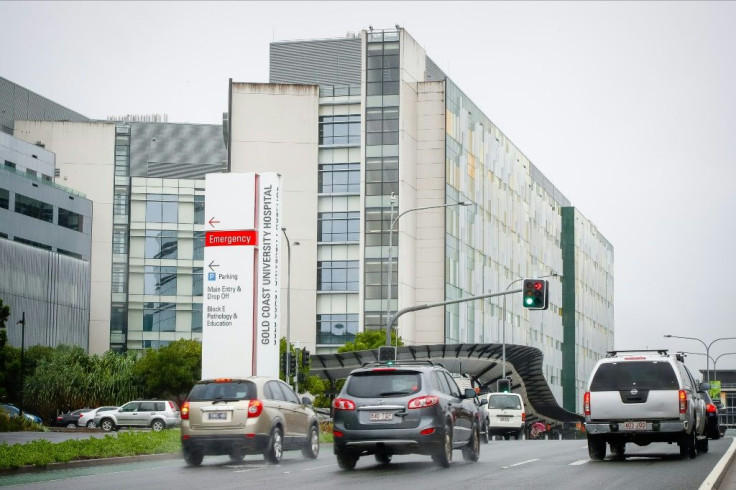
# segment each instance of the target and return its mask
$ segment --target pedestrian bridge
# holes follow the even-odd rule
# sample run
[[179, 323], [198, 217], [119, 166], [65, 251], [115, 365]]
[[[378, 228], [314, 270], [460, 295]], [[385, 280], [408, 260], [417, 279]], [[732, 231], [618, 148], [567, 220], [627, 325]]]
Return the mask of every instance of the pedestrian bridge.
[[[443, 365], [449, 372], [467, 374], [481, 386], [481, 392], [495, 391], [496, 381], [502, 377], [502, 356], [503, 344], [430, 344], [424, 345], [401, 346], [397, 348], [397, 360], [428, 360]], [[544, 419], [562, 422], [576, 422], [584, 420], [581, 415], [566, 410], [559, 406], [551, 391], [543, 374], [542, 365], [543, 353], [537, 348], [506, 343], [506, 375], [511, 377], [512, 391], [521, 395], [531, 419]], [[336, 381], [346, 378], [351, 371], [365, 363], [378, 361], [378, 349], [331, 354], [310, 355], [310, 374], [318, 376], [329, 381], [335, 386]]]

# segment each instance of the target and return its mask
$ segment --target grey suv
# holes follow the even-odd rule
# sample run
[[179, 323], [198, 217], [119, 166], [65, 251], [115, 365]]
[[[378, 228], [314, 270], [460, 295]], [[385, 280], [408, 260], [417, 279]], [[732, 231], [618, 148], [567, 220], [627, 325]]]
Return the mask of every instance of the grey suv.
[[94, 419], [94, 425], [107, 432], [125, 427], [149, 427], [156, 432], [169, 427], [175, 427], [181, 424], [180, 412], [176, 403], [172, 401], [152, 400], [137, 400], [126, 403], [116, 410], [104, 411], [98, 411]]
[[707, 383], [696, 382], [683, 362], [682, 354], [669, 356], [666, 350], [646, 351], [612, 351], [595, 365], [590, 377], [583, 404], [590, 459], [601, 460], [605, 458], [607, 442], [614, 457], [623, 457], [626, 443], [634, 443], [641, 446], [656, 442], [678, 443], [681, 456], [695, 457], [698, 452], [707, 452], [705, 404], [701, 393], [709, 388]]
[[337, 398], [333, 401], [334, 451], [341, 469], [352, 470], [361, 456], [373, 454], [378, 463], [388, 464], [394, 454], [429, 454], [438, 466], [447, 467], [451, 464], [453, 449], [461, 449], [465, 461], [478, 461], [480, 449], [480, 431], [483, 424], [475, 401], [476, 393], [471, 387], [461, 391], [449, 372], [441, 366], [430, 361], [397, 361], [386, 363], [369, 363], [351, 372]]

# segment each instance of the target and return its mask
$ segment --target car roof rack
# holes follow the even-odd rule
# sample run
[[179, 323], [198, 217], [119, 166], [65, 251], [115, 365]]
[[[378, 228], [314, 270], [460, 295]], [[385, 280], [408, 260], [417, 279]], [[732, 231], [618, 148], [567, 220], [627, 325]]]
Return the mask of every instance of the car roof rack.
[[633, 353], [648, 353], [655, 352], [663, 356], [668, 356], [668, 349], [634, 349], [632, 350], [617, 350], [607, 351], [606, 357], [615, 357], [619, 355], [624, 353], [628, 354]]
[[441, 364], [428, 359], [424, 360], [406, 360], [384, 361], [371, 361], [363, 363], [361, 367], [377, 366], [398, 365], [424, 365], [445, 367]]

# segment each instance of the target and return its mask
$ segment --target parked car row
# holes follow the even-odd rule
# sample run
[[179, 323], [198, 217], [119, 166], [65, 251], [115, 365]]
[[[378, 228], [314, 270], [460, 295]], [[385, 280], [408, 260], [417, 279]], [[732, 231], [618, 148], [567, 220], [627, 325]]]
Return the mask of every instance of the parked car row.
[[120, 407], [114, 406], [103, 406], [92, 409], [79, 409], [57, 416], [51, 425], [72, 428], [76, 427], [99, 428], [107, 432], [119, 429], [123, 427], [140, 428], [150, 428], [156, 431], [172, 427], [178, 427], [181, 423], [179, 408], [175, 402], [170, 400], [135, 400], [127, 403]]
[[[6, 414], [11, 417], [20, 416], [20, 409], [14, 405], [5, 403], [0, 403], [0, 411]], [[41, 424], [43, 420], [39, 416], [29, 413], [24, 410], [23, 413], [24, 417], [30, 421], [36, 423]]]

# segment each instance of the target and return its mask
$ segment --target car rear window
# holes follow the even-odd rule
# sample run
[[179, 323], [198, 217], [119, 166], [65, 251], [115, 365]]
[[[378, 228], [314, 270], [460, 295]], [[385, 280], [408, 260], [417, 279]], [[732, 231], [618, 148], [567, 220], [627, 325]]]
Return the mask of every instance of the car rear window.
[[520, 400], [518, 396], [510, 395], [490, 395], [489, 398], [489, 402], [488, 407], [492, 409], [510, 409], [521, 410], [521, 405]]
[[419, 392], [422, 387], [420, 373], [407, 371], [370, 371], [366, 372], [362, 372], [351, 375], [347, 384], [346, 393], [351, 396], [362, 398], [393, 397], [400, 397], [410, 395]]
[[255, 384], [249, 381], [231, 381], [229, 382], [215, 382], [199, 383], [194, 386], [191, 391], [188, 398], [189, 401], [235, 400], [256, 399], [256, 388]]
[[633, 387], [652, 390], [676, 390], [680, 388], [672, 365], [666, 362], [646, 361], [633, 361], [635, 362], [605, 363], [600, 365], [591, 382], [590, 391], [616, 391], [629, 390]]

